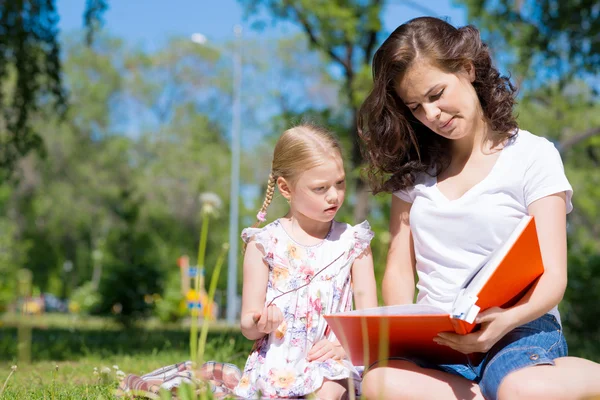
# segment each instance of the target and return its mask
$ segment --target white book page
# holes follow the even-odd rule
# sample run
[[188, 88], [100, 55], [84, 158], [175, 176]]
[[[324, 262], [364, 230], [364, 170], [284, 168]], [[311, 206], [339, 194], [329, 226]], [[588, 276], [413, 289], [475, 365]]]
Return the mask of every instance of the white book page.
[[334, 314], [337, 316], [375, 316], [398, 315], [448, 315], [447, 311], [431, 305], [413, 304], [407, 304], [403, 305], [398, 305], [377, 307], [338, 313]]

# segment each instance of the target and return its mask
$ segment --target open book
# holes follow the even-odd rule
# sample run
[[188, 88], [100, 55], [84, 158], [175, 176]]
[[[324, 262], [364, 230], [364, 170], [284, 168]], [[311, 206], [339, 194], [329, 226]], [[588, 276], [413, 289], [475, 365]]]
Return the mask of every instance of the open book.
[[453, 350], [449, 347], [436, 344], [433, 339], [440, 332], [470, 333], [478, 327], [473, 323], [479, 312], [495, 306], [507, 307], [518, 301], [544, 271], [536, 230], [535, 221], [532, 216], [525, 216], [504, 243], [488, 257], [486, 261], [466, 279], [455, 299], [450, 313], [434, 306], [415, 304], [379, 307], [332, 314], [324, 317], [354, 364], [367, 366], [376, 361], [393, 357], [418, 357], [438, 362], [465, 362], [466, 356]]

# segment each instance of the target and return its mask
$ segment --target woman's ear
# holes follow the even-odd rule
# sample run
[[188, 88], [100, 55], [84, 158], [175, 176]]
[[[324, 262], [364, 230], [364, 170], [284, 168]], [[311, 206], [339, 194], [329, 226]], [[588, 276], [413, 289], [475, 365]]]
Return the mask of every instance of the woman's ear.
[[282, 177], [278, 177], [276, 182], [279, 190], [282, 195], [286, 200], [290, 201], [291, 197], [291, 187], [287, 181]]
[[473, 83], [475, 80], [476, 79], [475, 68], [472, 62], [470, 61], [466, 63], [464, 67], [467, 74], [470, 82]]

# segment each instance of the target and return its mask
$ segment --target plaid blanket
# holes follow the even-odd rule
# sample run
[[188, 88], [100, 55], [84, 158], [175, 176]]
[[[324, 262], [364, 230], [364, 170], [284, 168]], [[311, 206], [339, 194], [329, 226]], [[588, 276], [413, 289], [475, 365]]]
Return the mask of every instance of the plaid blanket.
[[186, 383], [191, 384], [198, 393], [208, 385], [215, 398], [233, 397], [233, 390], [241, 378], [241, 372], [237, 365], [212, 361], [204, 363], [200, 368], [195, 370], [191, 361], [187, 361], [160, 368], [141, 376], [131, 374], [126, 376], [120, 383], [116, 393], [117, 397], [128, 397], [158, 399], [159, 389], [164, 388], [175, 394], [179, 386]]

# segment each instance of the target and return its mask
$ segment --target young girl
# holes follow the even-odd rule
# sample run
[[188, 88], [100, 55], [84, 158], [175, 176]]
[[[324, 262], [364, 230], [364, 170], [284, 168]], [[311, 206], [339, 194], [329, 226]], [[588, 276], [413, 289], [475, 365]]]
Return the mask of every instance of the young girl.
[[383, 284], [385, 304], [411, 303], [415, 292], [414, 269], [418, 276], [418, 303], [437, 305], [450, 310], [454, 296], [469, 273], [506, 239], [522, 217], [529, 214], [535, 218], [545, 271], [535, 286], [515, 305], [507, 309], [493, 308], [480, 313], [476, 321], [482, 329], [469, 335], [441, 334], [435, 341], [466, 354], [477, 352], [484, 353], [483, 362], [471, 363], [467, 357], [462, 364], [434, 365], [420, 359], [391, 359], [385, 367], [375, 363], [364, 377], [363, 391], [368, 398], [427, 399], [475, 398], [496, 399], [584, 399], [600, 396], [600, 365], [583, 359], [568, 356], [557, 307], [563, 296], [567, 282], [566, 263], [566, 214], [571, 211], [572, 189], [564, 173], [560, 155], [550, 141], [518, 128], [512, 112], [515, 91], [511, 83], [492, 66], [488, 48], [480, 40], [479, 32], [471, 26], [456, 28], [442, 20], [427, 17], [415, 19], [399, 27], [376, 52], [373, 63], [374, 88], [360, 110], [359, 125], [374, 191], [392, 192], [390, 231], [392, 236]]
[[241, 316], [241, 329], [246, 338], [256, 341], [234, 394], [245, 398], [258, 396], [286, 398], [304, 396], [315, 392], [320, 399], [339, 399], [346, 393], [348, 380], [357, 376], [357, 372], [348, 361], [340, 344], [329, 330], [323, 315], [344, 311], [351, 309], [353, 297], [357, 308], [376, 307], [377, 303], [373, 264], [369, 244], [373, 236], [367, 221], [354, 226], [334, 221], [334, 217], [344, 201], [345, 193], [345, 176], [340, 145], [326, 130], [310, 125], [301, 125], [285, 131], [276, 144], [264, 203], [257, 217], [260, 222], [264, 221], [276, 187], [289, 204], [288, 214], [261, 228], [245, 228], [241, 236], [247, 244], [243, 267], [243, 292]]

